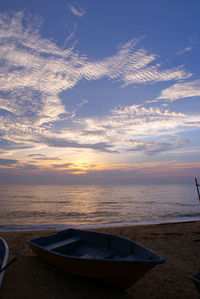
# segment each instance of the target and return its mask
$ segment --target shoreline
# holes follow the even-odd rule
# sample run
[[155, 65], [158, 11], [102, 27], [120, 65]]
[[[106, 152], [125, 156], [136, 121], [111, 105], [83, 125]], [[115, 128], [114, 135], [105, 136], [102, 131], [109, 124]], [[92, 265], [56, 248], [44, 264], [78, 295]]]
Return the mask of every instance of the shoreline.
[[41, 230], [62, 230], [70, 228], [70, 227], [80, 229], [90, 229], [113, 228], [117, 228], [125, 226], [128, 227], [150, 225], [168, 224], [183, 223], [200, 221], [200, 217], [179, 217], [177, 218], [170, 218], [157, 220], [153, 220], [129, 222], [123, 222], [95, 224], [86, 224], [68, 225], [62, 224], [58, 225], [54, 224], [46, 225], [0, 225], [0, 232], [13, 231]]
[[137, 225], [128, 226], [124, 225], [113, 227], [89, 228], [93, 230], [119, 235], [137, 242], [162, 256], [166, 259], [166, 263], [157, 266], [142, 277], [138, 282], [125, 292], [120, 292], [116, 289], [79, 278], [71, 276], [58, 270], [54, 267], [48, 264], [33, 254], [26, 241], [30, 239], [44, 235], [47, 235], [62, 229], [20, 230], [0, 231], [0, 236], [5, 239], [9, 247], [9, 260], [16, 256], [18, 257], [17, 261], [5, 271], [3, 283], [0, 292], [0, 299], [24, 299], [28, 298], [32, 299], [57, 298], [61, 299], [70, 298], [78, 299], [86, 298], [91, 299], [96, 298], [127, 299], [142, 298], [140, 299], [161, 298], [199, 298], [198, 293], [193, 283], [189, 278], [193, 274], [200, 271], [200, 258], [199, 254], [200, 234], [200, 221], [185, 221], [183, 222]]

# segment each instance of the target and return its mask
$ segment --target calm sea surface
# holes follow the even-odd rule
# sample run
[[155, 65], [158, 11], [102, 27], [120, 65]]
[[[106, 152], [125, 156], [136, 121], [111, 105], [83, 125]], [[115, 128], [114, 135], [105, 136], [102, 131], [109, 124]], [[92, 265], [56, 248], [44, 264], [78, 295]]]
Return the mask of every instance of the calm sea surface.
[[134, 224], [181, 221], [200, 219], [200, 204], [197, 197], [197, 193], [194, 185], [143, 185], [127, 186], [123, 185], [117, 186], [16, 186], [0, 185], [0, 230], [13, 229], [38, 228], [64, 228], [69, 226], [94, 227], [108, 225], [112, 226], [126, 224]]

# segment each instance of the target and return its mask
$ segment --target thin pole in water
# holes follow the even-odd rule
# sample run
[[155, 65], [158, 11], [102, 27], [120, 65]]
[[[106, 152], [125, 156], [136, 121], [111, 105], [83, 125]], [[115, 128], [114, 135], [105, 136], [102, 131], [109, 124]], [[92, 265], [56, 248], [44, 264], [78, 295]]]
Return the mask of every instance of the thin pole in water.
[[200, 186], [197, 181], [197, 178], [195, 178], [195, 181], [198, 195], [199, 200], [200, 202], [200, 197], [199, 186]]

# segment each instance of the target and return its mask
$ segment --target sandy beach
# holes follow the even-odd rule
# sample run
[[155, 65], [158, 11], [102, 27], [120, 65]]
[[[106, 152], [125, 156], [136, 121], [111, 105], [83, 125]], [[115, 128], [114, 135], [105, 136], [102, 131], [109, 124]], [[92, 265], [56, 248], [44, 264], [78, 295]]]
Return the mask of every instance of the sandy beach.
[[200, 256], [199, 252], [200, 236], [200, 221], [192, 222], [149, 225], [107, 228], [96, 229], [96, 230], [110, 233], [122, 236], [137, 242], [145, 246], [166, 258], [166, 263], [158, 266], [151, 270], [136, 283], [129, 290], [123, 291], [97, 283], [71, 276], [58, 270], [37, 257], [32, 252], [26, 240], [45, 235], [51, 234], [53, 230], [17, 231], [2, 231], [0, 234], [7, 242], [10, 250], [9, 261], [14, 257], [18, 257], [17, 261], [6, 270], [2, 286], [0, 290], [0, 299], [65, 299], [63, 298], [71, 299], [117, 298], [124, 299], [139, 298], [143, 299], [156, 298], [199, 298], [198, 292], [189, 277], [192, 274], [200, 270]]

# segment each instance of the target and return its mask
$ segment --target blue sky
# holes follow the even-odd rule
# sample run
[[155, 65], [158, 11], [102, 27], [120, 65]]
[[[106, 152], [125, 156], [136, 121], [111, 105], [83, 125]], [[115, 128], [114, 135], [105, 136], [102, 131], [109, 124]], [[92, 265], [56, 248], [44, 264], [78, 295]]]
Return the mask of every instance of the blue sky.
[[7, 0], [0, 3], [0, 65], [1, 69], [0, 88], [0, 183], [49, 184], [91, 184], [178, 183], [192, 182], [195, 176], [200, 176], [200, 161], [199, 157], [200, 143], [200, 21], [199, 17], [200, 1], [153, 1], [136, 0], [82, 1], [37, 1]]

